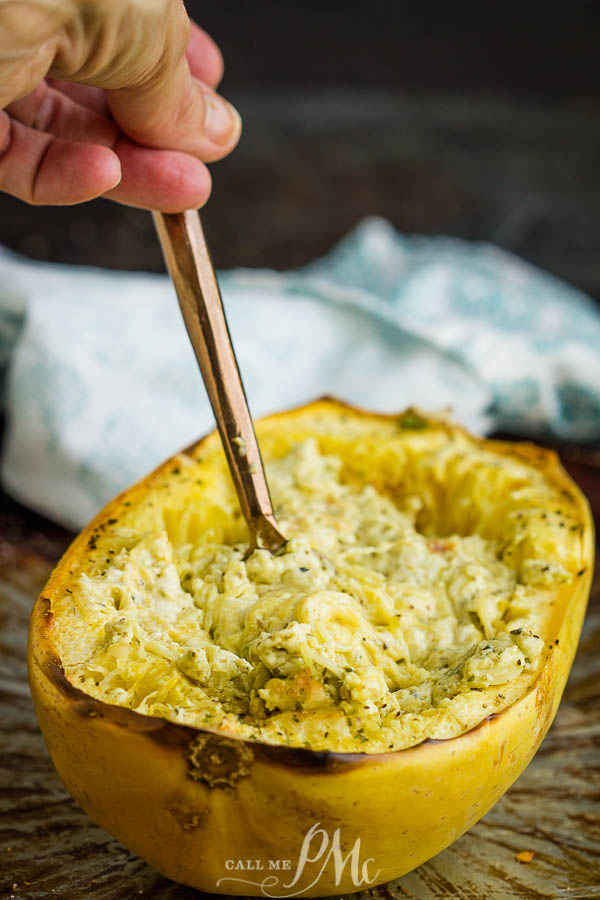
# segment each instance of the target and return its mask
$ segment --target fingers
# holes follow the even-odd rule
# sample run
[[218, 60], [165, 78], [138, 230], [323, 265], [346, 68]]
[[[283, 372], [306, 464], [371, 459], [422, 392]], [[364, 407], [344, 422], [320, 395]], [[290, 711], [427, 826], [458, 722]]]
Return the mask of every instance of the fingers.
[[69, 96], [42, 81], [31, 93], [7, 106], [6, 111], [23, 125], [41, 132], [49, 133], [64, 140], [101, 144], [109, 147], [115, 144], [120, 134], [119, 129], [111, 119], [77, 102]]
[[121, 178], [121, 167], [117, 155], [109, 148], [93, 144], [68, 142], [28, 127], [12, 118], [4, 111], [0, 111], [0, 189], [31, 204], [48, 204], [67, 205], [83, 202], [102, 195], [116, 186]]
[[110, 116], [110, 112], [106, 98], [105, 92], [102, 88], [66, 81], [62, 81], [55, 79], [47, 78], [46, 83], [51, 87], [83, 106], [96, 112], [106, 116]]
[[223, 76], [224, 67], [223, 58], [220, 50], [211, 37], [201, 28], [191, 21], [191, 32], [186, 51], [186, 55], [192, 75], [212, 88], [216, 88]]
[[[111, 198], [129, 205], [172, 212], [204, 205], [211, 191], [211, 179], [205, 165], [194, 157], [180, 152], [145, 148], [127, 139], [113, 121], [88, 108], [82, 106], [52, 87], [42, 84], [27, 96], [11, 104], [7, 110], [15, 121], [13, 131], [18, 143], [26, 139], [30, 154], [44, 154], [52, 138], [60, 139], [50, 154], [61, 153], [77, 167], [76, 176], [81, 187], [86, 177], [90, 184], [84, 188], [92, 197], [105, 193], [106, 180], [98, 182], [98, 156], [91, 145], [103, 145], [116, 155], [120, 164], [121, 181], [116, 189], [110, 193]], [[30, 202], [75, 203], [64, 187], [66, 164], [56, 193], [51, 194], [37, 175], [30, 174], [35, 167], [33, 162], [17, 181], [15, 174], [9, 178], [5, 170], [5, 189]], [[17, 159], [17, 147], [5, 155], [6, 167]], [[49, 173], [58, 173], [57, 165], [54, 161]], [[117, 178], [107, 185], [113, 189]], [[32, 186], [34, 180], [37, 185], [35, 191]]]
[[136, 10], [116, 0], [91, 7], [83, 41], [66, 40], [55, 55], [51, 70], [61, 80], [47, 79], [25, 95], [24, 91], [0, 113], [0, 188], [31, 203], [71, 204], [105, 194], [121, 203], [172, 212], [203, 205], [210, 194], [211, 178], [204, 164], [224, 157], [236, 144], [242, 127], [237, 112], [213, 90], [223, 74], [222, 54], [207, 33], [189, 22], [182, 1], [160, 0], [154, 5], [141, 4]]
[[166, 212], [178, 212], [203, 206], [209, 197], [211, 189], [211, 177], [205, 165], [190, 155], [175, 151], [147, 149], [124, 138], [114, 147], [121, 163], [122, 179], [116, 188], [108, 192], [106, 196], [123, 204]]

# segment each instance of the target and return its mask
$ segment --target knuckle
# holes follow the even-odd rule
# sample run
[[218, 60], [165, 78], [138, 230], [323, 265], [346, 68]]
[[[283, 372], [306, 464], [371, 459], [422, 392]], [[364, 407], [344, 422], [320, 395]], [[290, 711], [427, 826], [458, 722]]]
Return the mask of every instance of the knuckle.
[[0, 111], [0, 190], [17, 197], [29, 204], [35, 204], [35, 183], [46, 154], [31, 153], [23, 145], [22, 137], [19, 133], [20, 125], [4, 111]]
[[47, 90], [42, 95], [35, 111], [30, 127], [40, 131], [52, 131], [59, 115], [60, 101], [59, 95], [51, 90]]
[[206, 101], [203, 94], [193, 89], [193, 85], [190, 84], [189, 89], [185, 91], [178, 103], [177, 107], [173, 110], [174, 124], [178, 132], [187, 134], [189, 130], [195, 126], [202, 128], [205, 115], [205, 109]]
[[14, 173], [12, 169], [14, 162], [13, 156], [14, 140], [14, 124], [12, 118], [3, 112], [0, 112], [0, 190], [10, 193], [14, 193], [11, 189]]
[[180, 13], [174, 15], [172, 20], [174, 32], [172, 38], [174, 51], [179, 57], [184, 54], [189, 42], [191, 35], [191, 24], [189, 19], [182, 4], [178, 3], [176, 5]]
[[[12, 119], [4, 112], [0, 111], [0, 163], [3, 157], [9, 152], [12, 141]], [[0, 178], [1, 176], [1, 169], [0, 171]]]

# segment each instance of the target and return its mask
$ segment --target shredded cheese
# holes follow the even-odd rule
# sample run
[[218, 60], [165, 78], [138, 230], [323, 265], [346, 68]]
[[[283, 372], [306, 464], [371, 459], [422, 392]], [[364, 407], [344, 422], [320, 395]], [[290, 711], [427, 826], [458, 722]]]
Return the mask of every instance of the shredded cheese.
[[[267, 467], [277, 519], [289, 542], [278, 556], [260, 548], [246, 559], [248, 544], [245, 539], [223, 540], [223, 528], [206, 528], [179, 540], [160, 515], [146, 532], [116, 528], [105, 560], [80, 574], [55, 606], [61, 655], [69, 680], [92, 696], [154, 716], [264, 742], [343, 751], [384, 752], [412, 746], [428, 738], [446, 738], [458, 735], [521, 697], [538, 674], [546, 650], [542, 633], [550, 588], [573, 577], [573, 562], [548, 535], [556, 523], [540, 520], [535, 498], [542, 485], [522, 478], [523, 465], [512, 462], [506, 535], [438, 529], [441, 518], [422, 516], [432, 504], [425, 487], [437, 471], [442, 479], [487, 478], [493, 491], [499, 462], [483, 450], [472, 450], [468, 461], [462, 446], [439, 446], [411, 487], [390, 496], [334, 452], [324, 452], [316, 437], [297, 441]], [[472, 487], [463, 496], [447, 493], [445, 502], [464, 507], [461, 515], [468, 520]]]

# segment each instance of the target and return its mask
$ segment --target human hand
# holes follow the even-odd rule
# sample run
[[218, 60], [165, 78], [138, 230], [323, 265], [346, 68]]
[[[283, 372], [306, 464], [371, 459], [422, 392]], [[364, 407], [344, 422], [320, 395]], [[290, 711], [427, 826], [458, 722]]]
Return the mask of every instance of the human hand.
[[240, 137], [241, 125], [237, 112], [213, 90], [221, 79], [223, 67], [221, 53], [208, 35], [189, 21], [182, 0], [0, 0], [0, 189], [33, 204], [74, 204], [103, 195], [129, 205], [172, 212], [204, 205], [210, 193], [211, 179], [205, 163], [215, 161], [230, 153]]

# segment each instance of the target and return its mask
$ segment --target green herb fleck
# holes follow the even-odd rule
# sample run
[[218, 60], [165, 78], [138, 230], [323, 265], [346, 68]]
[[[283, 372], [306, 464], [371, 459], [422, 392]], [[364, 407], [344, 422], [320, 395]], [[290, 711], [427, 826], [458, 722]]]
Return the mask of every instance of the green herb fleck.
[[398, 423], [399, 427], [403, 429], [416, 430], [424, 429], [428, 427], [428, 422], [424, 419], [413, 410], [408, 410], [399, 418]]

